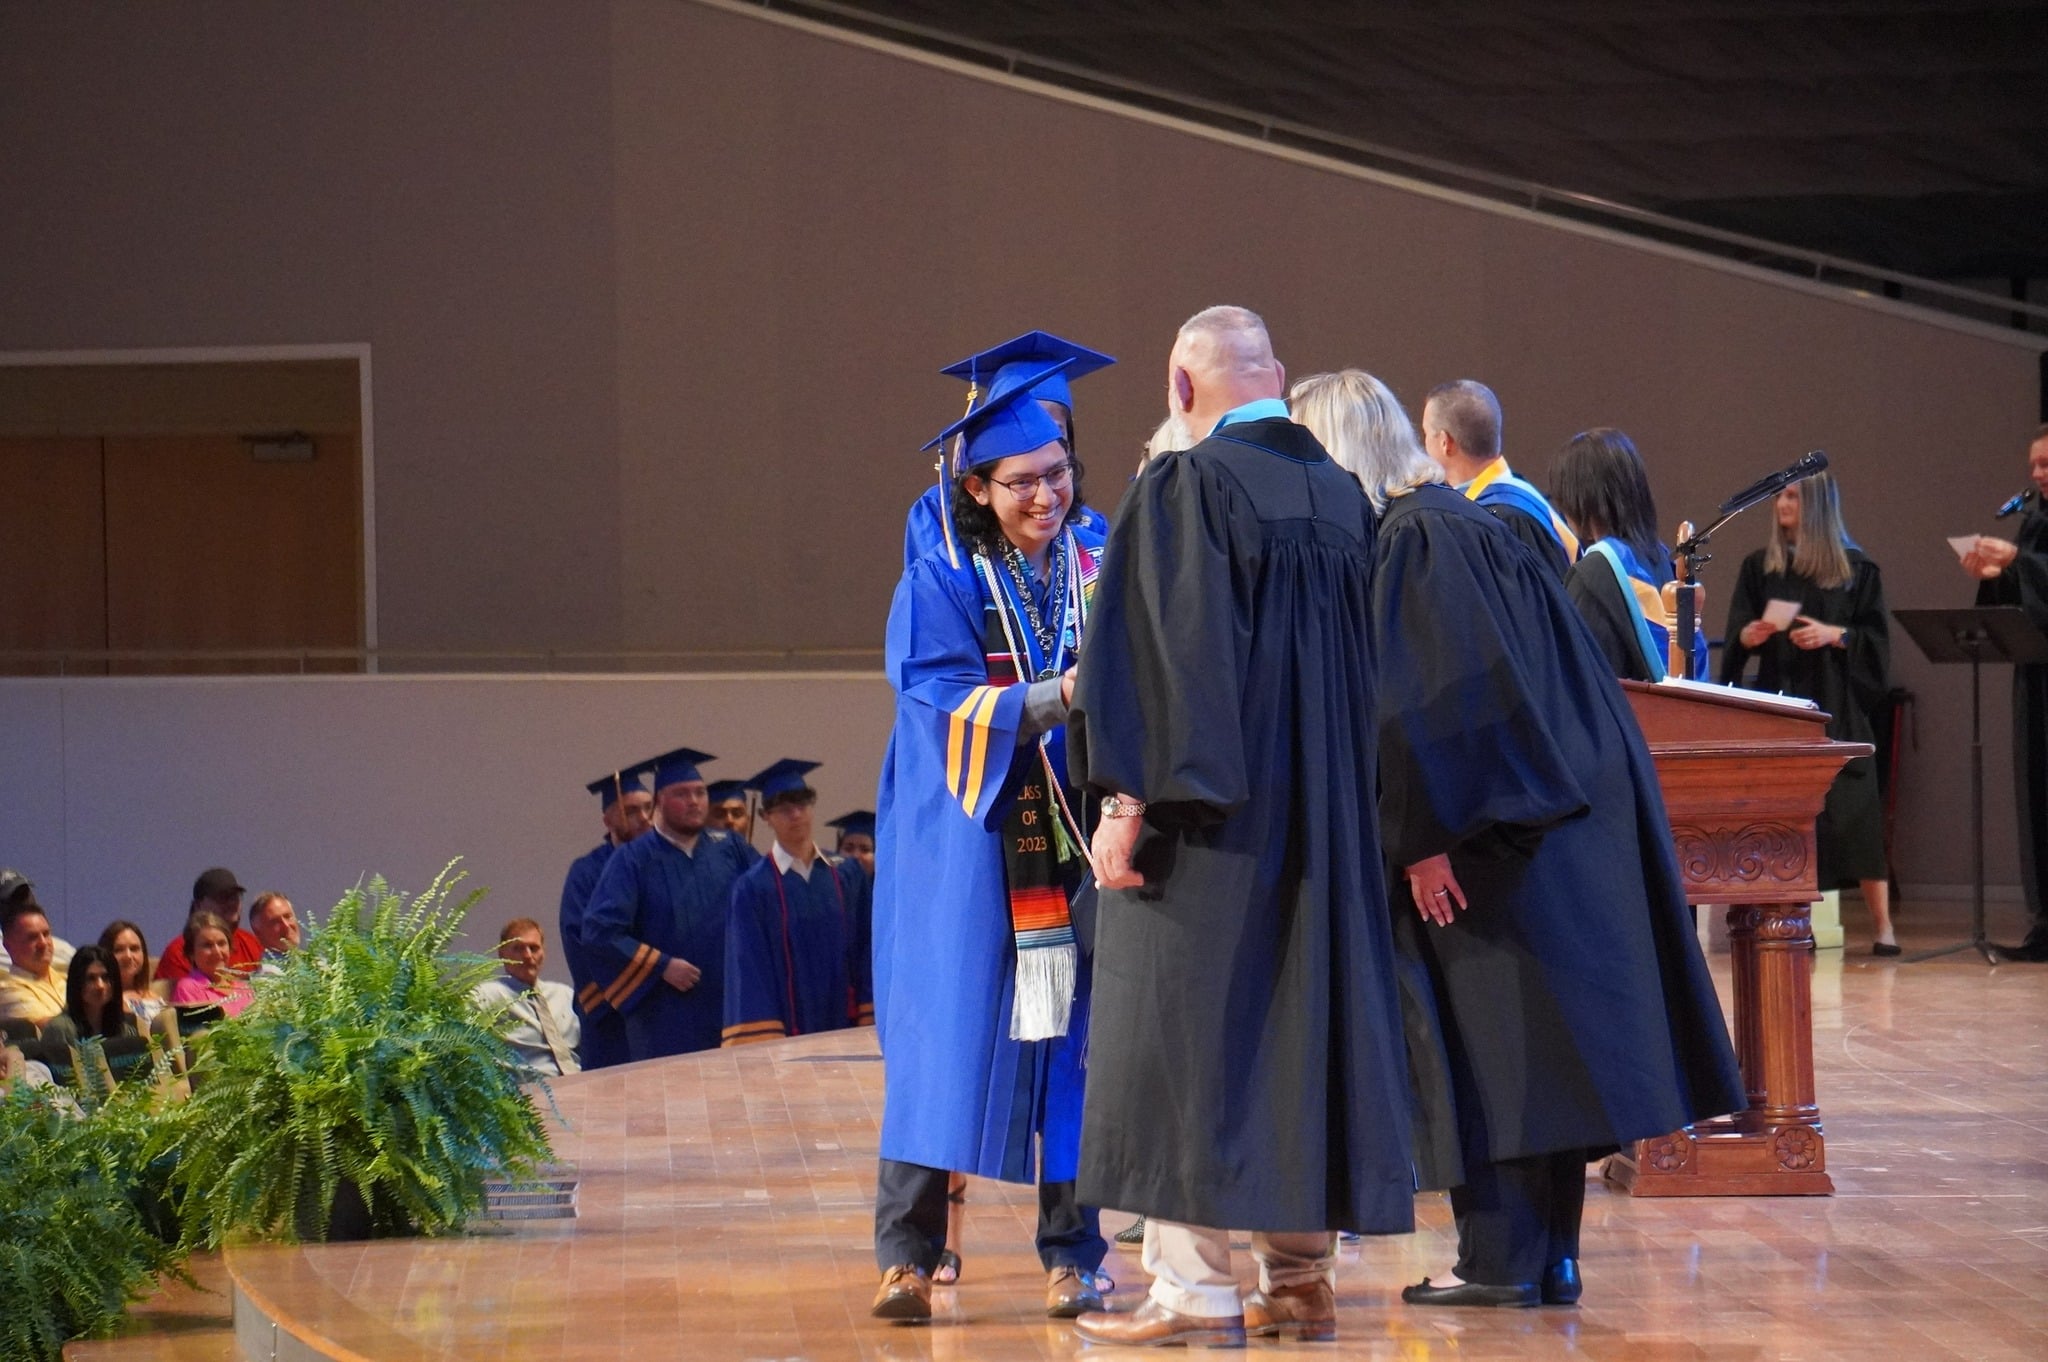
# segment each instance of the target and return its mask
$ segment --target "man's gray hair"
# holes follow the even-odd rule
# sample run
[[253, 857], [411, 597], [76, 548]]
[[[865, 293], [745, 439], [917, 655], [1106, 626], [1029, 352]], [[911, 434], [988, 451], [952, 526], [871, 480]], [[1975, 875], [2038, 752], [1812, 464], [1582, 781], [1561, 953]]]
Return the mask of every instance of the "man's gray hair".
[[1313, 433], [1339, 465], [1357, 477], [1376, 509], [1384, 509], [1388, 496], [1427, 483], [1444, 483], [1444, 471], [1423, 451], [1412, 422], [1392, 392], [1377, 377], [1355, 368], [1338, 372], [1314, 375], [1297, 382], [1290, 394], [1291, 415]]
[[1179, 331], [1180, 346], [1193, 366], [1216, 372], [1258, 372], [1272, 369], [1275, 362], [1267, 326], [1258, 314], [1242, 307], [1222, 305], [1204, 309], [1185, 321]]
[[1499, 454], [1502, 448], [1503, 418], [1501, 406], [1495, 394], [1485, 385], [1470, 379], [1458, 379], [1438, 385], [1426, 395], [1424, 412], [1437, 429], [1449, 434], [1463, 451], [1475, 457], [1491, 458]]

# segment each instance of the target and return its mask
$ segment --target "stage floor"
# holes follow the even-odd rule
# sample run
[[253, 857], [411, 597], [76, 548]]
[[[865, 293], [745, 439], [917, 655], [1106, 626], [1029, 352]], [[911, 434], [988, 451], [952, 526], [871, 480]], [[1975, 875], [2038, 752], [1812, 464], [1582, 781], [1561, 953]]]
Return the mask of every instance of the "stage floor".
[[[1399, 1303], [1399, 1286], [1450, 1265], [1453, 1242], [1443, 1196], [1421, 1196], [1417, 1234], [1345, 1247], [1339, 1275], [1340, 1343], [1331, 1345], [1253, 1343], [1253, 1349], [1373, 1358], [1797, 1359], [2038, 1359], [2048, 1355], [2048, 966], [1986, 967], [1972, 954], [1911, 966], [1872, 961], [1852, 908], [1850, 951], [1820, 952], [1814, 984], [1816, 1072], [1837, 1194], [1830, 1198], [1639, 1200], [1589, 1187], [1580, 1308], [1501, 1312], [1422, 1311]], [[229, 1269], [307, 1351], [371, 1362], [418, 1358], [526, 1359], [990, 1359], [1070, 1357], [1084, 1351], [1067, 1325], [1042, 1318], [1043, 1275], [1029, 1246], [1035, 1204], [1028, 1189], [972, 1182], [961, 1285], [939, 1293], [930, 1327], [882, 1325], [865, 1314], [877, 1278], [869, 1242], [882, 1074], [870, 1032], [864, 1030], [611, 1070], [558, 1083], [560, 1157], [581, 1169], [579, 1219], [532, 1223], [457, 1240], [232, 1251]], [[1962, 929], [1955, 911], [1906, 908], [1907, 950], [1952, 940]], [[1127, 1308], [1144, 1285], [1134, 1250], [1113, 1250], [1108, 1265]], [[1129, 1217], [1105, 1213], [1106, 1232]]]

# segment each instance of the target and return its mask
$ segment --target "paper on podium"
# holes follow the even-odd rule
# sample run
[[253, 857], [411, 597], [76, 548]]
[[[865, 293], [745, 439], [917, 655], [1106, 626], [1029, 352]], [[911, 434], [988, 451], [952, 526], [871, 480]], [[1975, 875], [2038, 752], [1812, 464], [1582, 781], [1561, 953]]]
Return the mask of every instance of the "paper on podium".
[[1762, 618], [1776, 630], [1782, 632], [1788, 629], [1796, 620], [1801, 613], [1800, 602], [1781, 599], [1773, 599], [1766, 603]]
[[1967, 557], [1978, 545], [1981, 536], [1974, 534], [1969, 535], [1948, 537], [1947, 541], [1960, 560]]

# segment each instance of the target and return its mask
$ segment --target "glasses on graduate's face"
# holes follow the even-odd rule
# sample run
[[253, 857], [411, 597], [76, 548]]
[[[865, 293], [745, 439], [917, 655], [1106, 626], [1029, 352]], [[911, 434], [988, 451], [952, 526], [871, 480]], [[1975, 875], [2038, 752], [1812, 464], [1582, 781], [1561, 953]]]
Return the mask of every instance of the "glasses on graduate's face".
[[1006, 480], [988, 479], [991, 484], [1005, 488], [1018, 502], [1028, 502], [1036, 498], [1042, 484], [1055, 493], [1065, 492], [1071, 484], [1074, 468], [1073, 462], [1069, 461], [1047, 470], [1041, 475]]

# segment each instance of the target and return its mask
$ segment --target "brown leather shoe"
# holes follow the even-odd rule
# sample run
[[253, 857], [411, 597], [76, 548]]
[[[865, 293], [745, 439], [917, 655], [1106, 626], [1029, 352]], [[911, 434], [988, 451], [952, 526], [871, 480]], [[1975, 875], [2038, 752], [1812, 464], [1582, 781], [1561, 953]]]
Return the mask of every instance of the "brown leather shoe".
[[1243, 1323], [1246, 1335], [1260, 1337], [1276, 1336], [1314, 1342], [1333, 1341], [1336, 1337], [1336, 1310], [1333, 1290], [1326, 1280], [1296, 1286], [1278, 1287], [1271, 1291], [1255, 1290], [1244, 1301]]
[[931, 1316], [930, 1297], [932, 1288], [929, 1277], [914, 1265], [905, 1264], [890, 1268], [883, 1275], [871, 1308], [871, 1314], [874, 1318], [906, 1322], [928, 1321]]
[[1149, 1299], [1129, 1313], [1093, 1312], [1082, 1315], [1074, 1322], [1077, 1333], [1085, 1342], [1130, 1347], [1188, 1345], [1231, 1348], [1244, 1348], [1246, 1339], [1243, 1315], [1209, 1317], [1185, 1315], [1170, 1310]]
[[1071, 1319], [1087, 1313], [1105, 1310], [1104, 1300], [1087, 1275], [1069, 1264], [1050, 1269], [1047, 1286], [1046, 1305], [1048, 1318]]

